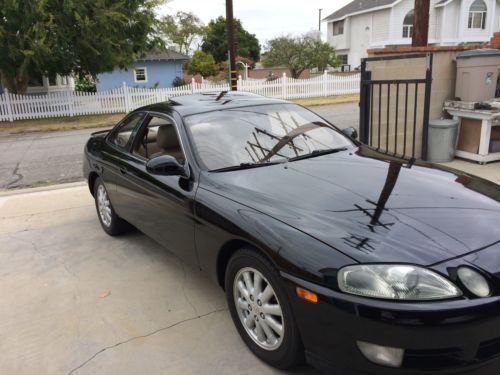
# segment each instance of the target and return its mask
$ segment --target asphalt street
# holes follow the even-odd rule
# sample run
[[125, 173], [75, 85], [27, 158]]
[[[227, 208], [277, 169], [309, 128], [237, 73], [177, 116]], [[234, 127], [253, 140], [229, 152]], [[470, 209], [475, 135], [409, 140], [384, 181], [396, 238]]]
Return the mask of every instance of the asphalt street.
[[[50, 132], [19, 134], [8, 135], [0, 133], [0, 189], [6, 189], [35, 186], [77, 181], [82, 179], [82, 158], [83, 148], [91, 133], [101, 129], [89, 129], [58, 132]], [[358, 103], [347, 103], [334, 105], [310, 107], [312, 110], [341, 128], [352, 126], [358, 129]]]
[[[270, 375], [287, 373], [272, 368], [260, 361], [248, 350], [235, 329], [228, 311], [223, 290], [195, 268], [189, 266], [141, 233], [136, 232], [120, 237], [109, 237], [100, 227], [91, 195], [83, 182], [75, 186], [30, 192], [25, 190], [0, 194], [0, 293], [2, 300], [0, 310], [0, 373], [30, 375], [69, 374], [73, 375], [94, 374], [193, 374], [222, 375], [227, 374]], [[290, 374], [311, 375], [319, 373], [305, 365]]]

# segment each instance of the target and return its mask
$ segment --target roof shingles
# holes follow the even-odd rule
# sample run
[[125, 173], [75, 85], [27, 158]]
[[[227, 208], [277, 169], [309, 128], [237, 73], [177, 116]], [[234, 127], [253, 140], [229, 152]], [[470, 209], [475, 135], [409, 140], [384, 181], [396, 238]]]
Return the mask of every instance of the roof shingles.
[[355, 13], [367, 11], [374, 8], [391, 5], [398, 0], [354, 0], [330, 15], [323, 20], [328, 21], [333, 20], [340, 19], [344, 18], [349, 15]]
[[136, 60], [144, 61], [165, 60], [188, 60], [189, 58], [188, 56], [174, 51], [152, 51], [148, 53], [147, 53]]

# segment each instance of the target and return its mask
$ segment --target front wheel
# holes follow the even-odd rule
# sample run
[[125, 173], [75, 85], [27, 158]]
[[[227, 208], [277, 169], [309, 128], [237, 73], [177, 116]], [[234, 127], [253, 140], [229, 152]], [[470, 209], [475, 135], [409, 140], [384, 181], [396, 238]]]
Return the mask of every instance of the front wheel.
[[97, 178], [94, 185], [94, 195], [96, 208], [99, 220], [104, 231], [109, 235], [113, 236], [129, 232], [134, 228], [129, 223], [119, 217], [115, 212], [110, 202], [106, 188], [101, 178]]
[[230, 260], [226, 272], [225, 287], [227, 300], [233, 321], [244, 342], [257, 357], [275, 367], [283, 369], [294, 367], [302, 362], [304, 354], [299, 332], [293, 317], [291, 308], [278, 274], [268, 260], [252, 249], [243, 249], [236, 252]]

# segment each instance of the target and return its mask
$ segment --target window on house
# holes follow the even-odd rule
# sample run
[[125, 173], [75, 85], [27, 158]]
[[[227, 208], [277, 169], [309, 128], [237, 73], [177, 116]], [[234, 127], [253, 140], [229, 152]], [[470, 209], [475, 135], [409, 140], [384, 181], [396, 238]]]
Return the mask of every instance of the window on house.
[[407, 13], [403, 21], [403, 27], [402, 34], [403, 38], [412, 38], [413, 34], [414, 15], [414, 11], [413, 9]]
[[344, 32], [344, 20], [340, 21], [338, 21], [333, 23], [333, 35], [342, 35]]
[[468, 28], [471, 29], [485, 29], [486, 25], [487, 6], [483, 0], [475, 0], [471, 5], [469, 9]]
[[140, 67], [142, 68], [136, 68], [134, 72], [135, 72], [135, 82], [147, 82], [147, 69], [144, 67]]
[[338, 58], [341, 65], [347, 65], [348, 63], [348, 55], [346, 54], [342, 55], [338, 55]]

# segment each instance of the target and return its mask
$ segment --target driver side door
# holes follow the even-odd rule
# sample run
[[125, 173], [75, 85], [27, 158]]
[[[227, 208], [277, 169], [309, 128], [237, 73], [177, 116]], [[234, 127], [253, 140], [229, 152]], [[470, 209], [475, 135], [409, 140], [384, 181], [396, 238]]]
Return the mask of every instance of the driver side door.
[[197, 264], [194, 240], [194, 213], [193, 208], [197, 181], [179, 176], [167, 176], [153, 175], [146, 170], [146, 165], [149, 160], [160, 155], [172, 155], [181, 163], [187, 163], [177, 125], [172, 117], [158, 114], [148, 114], [137, 134], [130, 152], [123, 158], [120, 170], [121, 174], [117, 181], [117, 191], [122, 217], [146, 234], [186, 261]]

